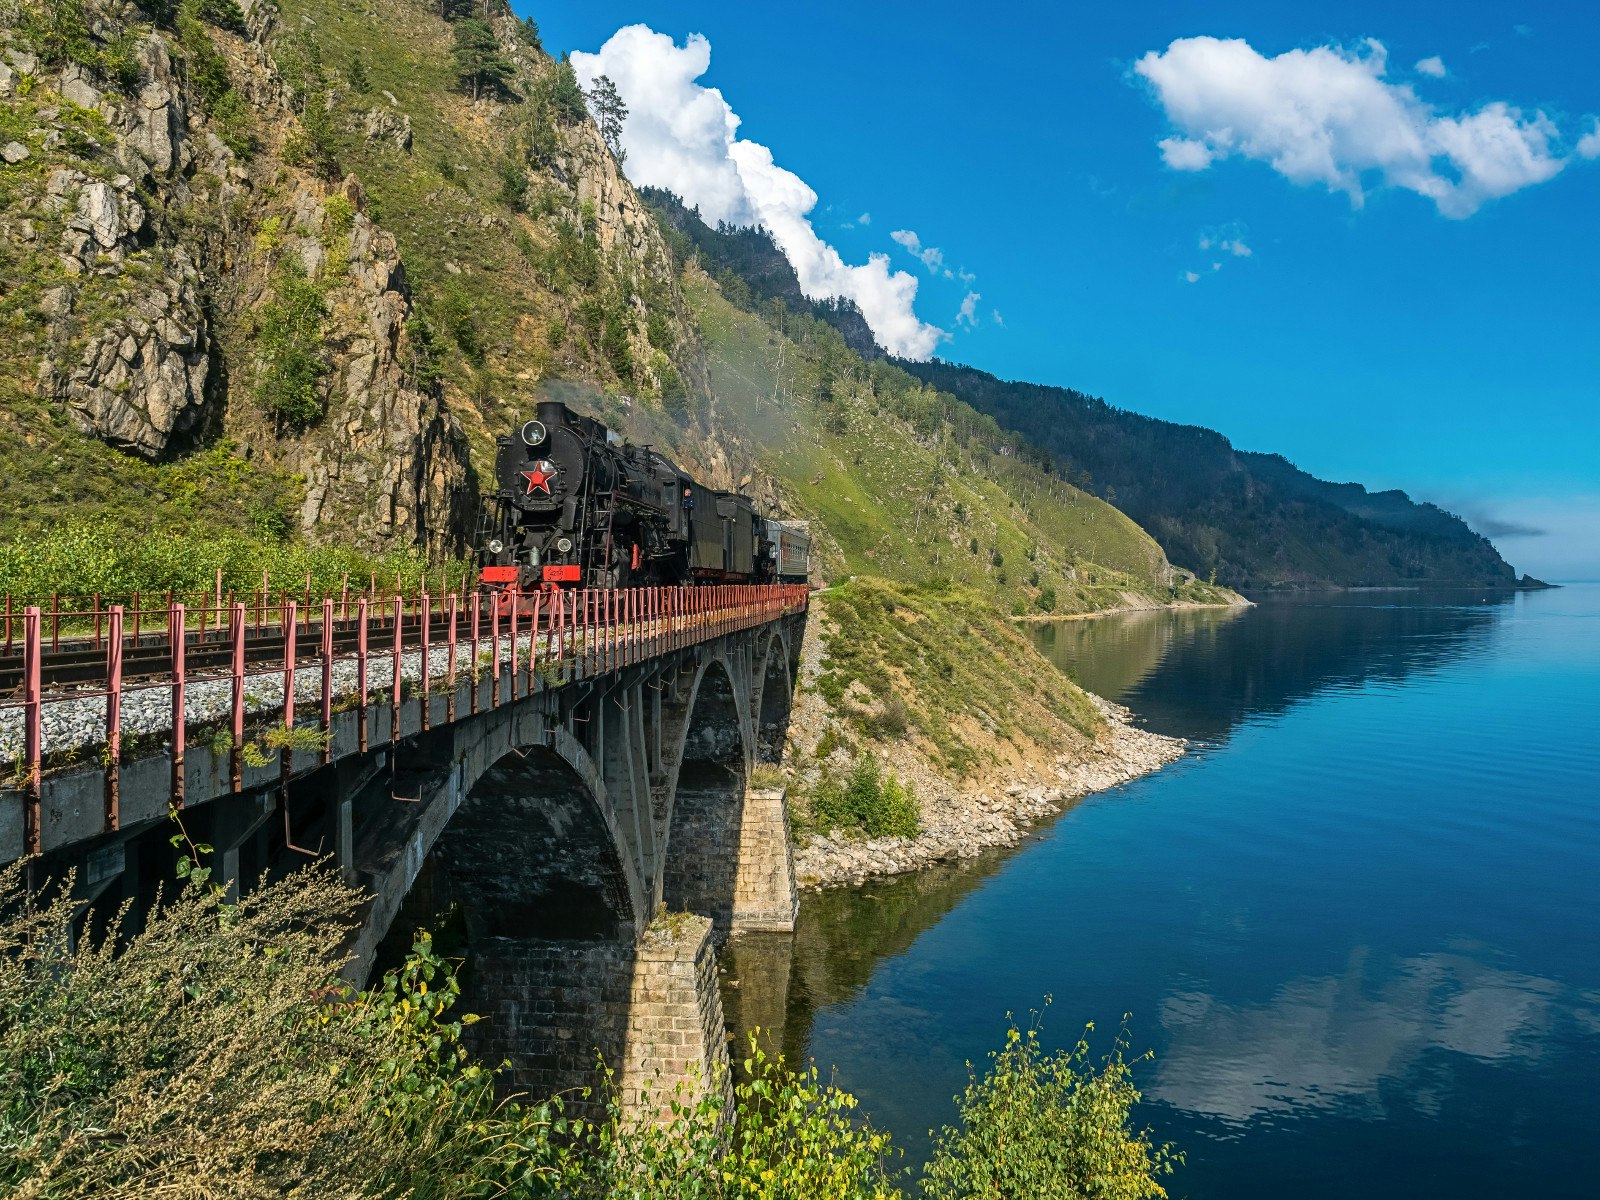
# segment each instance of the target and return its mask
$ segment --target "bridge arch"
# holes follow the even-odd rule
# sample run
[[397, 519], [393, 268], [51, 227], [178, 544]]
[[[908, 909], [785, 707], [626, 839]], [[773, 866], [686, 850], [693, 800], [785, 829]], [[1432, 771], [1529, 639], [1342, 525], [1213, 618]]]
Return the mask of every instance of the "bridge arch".
[[662, 865], [662, 900], [670, 911], [687, 911], [710, 917], [719, 937], [730, 932], [734, 907], [737, 863], [749, 770], [754, 757], [749, 686], [739, 686], [735, 676], [748, 680], [749, 661], [721, 656], [709, 659], [698, 671], [686, 705], [664, 830]]
[[638, 934], [648, 920], [649, 891], [623, 836], [618, 813], [598, 765], [565, 726], [547, 724], [554, 714], [501, 710], [481, 717], [471, 738], [454, 742], [450, 778], [428, 808], [445, 812], [433, 830], [424, 811], [413, 841], [420, 861], [378, 957], [378, 966], [389, 966], [406, 950], [418, 928], [436, 929], [441, 952], [463, 958], [461, 1007], [484, 1018], [467, 1031], [468, 1044], [484, 1061], [508, 1063], [508, 1086], [541, 1097], [591, 1078], [597, 1051], [610, 1065], [628, 1062]]
[[615, 813], [586, 751], [571, 738], [557, 737], [557, 745], [508, 750], [464, 789], [465, 796], [427, 855], [448, 875], [448, 891], [462, 909], [471, 936], [595, 940], [630, 939], [645, 906], [644, 892], [630, 856], [623, 851]]
[[756, 659], [754, 710], [756, 714], [755, 729], [756, 756], [760, 761], [774, 763], [780, 761], [792, 710], [794, 687], [797, 670], [797, 656], [792, 656], [789, 639], [785, 630], [776, 627], [762, 639]]

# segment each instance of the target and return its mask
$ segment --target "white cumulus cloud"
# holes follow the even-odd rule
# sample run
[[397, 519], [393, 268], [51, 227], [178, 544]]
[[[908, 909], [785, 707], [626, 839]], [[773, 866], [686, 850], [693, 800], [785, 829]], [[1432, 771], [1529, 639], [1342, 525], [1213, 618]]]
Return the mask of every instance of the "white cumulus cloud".
[[944, 260], [941, 248], [923, 245], [918, 234], [912, 230], [895, 230], [890, 233], [891, 239], [915, 256], [933, 273], [939, 273], [942, 269], [946, 278], [953, 278], [952, 272], [943, 268]]
[[1436, 78], [1442, 78], [1448, 73], [1440, 57], [1435, 55], [1420, 60], [1414, 65], [1414, 69], [1421, 74]]
[[702, 35], [690, 35], [683, 46], [641, 24], [619, 29], [597, 53], [574, 52], [570, 59], [580, 82], [587, 89], [600, 74], [611, 78], [629, 111], [621, 136], [627, 174], [637, 184], [669, 189], [700, 210], [706, 221], [765, 226], [793, 266], [805, 295], [814, 298], [848, 298], [856, 303], [880, 343], [893, 354], [925, 360], [948, 334], [918, 319], [913, 309], [919, 281], [908, 272], [891, 269], [888, 254], [870, 254], [866, 264], [852, 266], [816, 234], [808, 216], [818, 201], [816, 193], [795, 174], [775, 164], [768, 147], [736, 137], [740, 120], [718, 90], [695, 82], [709, 69], [711, 46]]
[[1590, 117], [1589, 122], [1589, 129], [1579, 140], [1576, 145], [1576, 151], [1579, 156], [1585, 159], [1591, 159], [1600, 158], [1600, 118]]
[[1240, 237], [1224, 234], [1202, 233], [1199, 238], [1198, 245], [1201, 250], [1216, 248], [1231, 254], [1235, 257], [1252, 257], [1253, 251]]
[[1465, 218], [1491, 200], [1554, 177], [1569, 161], [1559, 153], [1559, 130], [1543, 112], [1528, 113], [1497, 100], [1468, 113], [1446, 114], [1420, 99], [1409, 85], [1386, 82], [1387, 52], [1380, 42], [1368, 39], [1358, 50], [1326, 45], [1265, 57], [1243, 40], [1196, 37], [1174, 40], [1165, 51], [1146, 53], [1133, 68], [1146, 81], [1177, 133], [1158, 142], [1164, 161], [1175, 170], [1200, 171], [1235, 154], [1266, 163], [1295, 184], [1323, 184], [1361, 206], [1371, 179], [1426, 196], [1446, 217]]
[[963, 298], [956, 315], [956, 325], [970, 329], [975, 328], [978, 322], [976, 314], [976, 306], [981, 297], [979, 293], [968, 291]]

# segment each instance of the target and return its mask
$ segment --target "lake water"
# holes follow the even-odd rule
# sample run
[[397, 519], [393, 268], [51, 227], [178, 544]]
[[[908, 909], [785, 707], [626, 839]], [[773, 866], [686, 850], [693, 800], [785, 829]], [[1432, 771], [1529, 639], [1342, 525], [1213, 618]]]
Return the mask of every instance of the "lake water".
[[950, 1120], [966, 1067], [1000, 1042], [1007, 1010], [1024, 1015], [1050, 993], [1046, 1035], [1070, 1045], [1087, 1019], [1112, 1030], [1126, 1011], [1135, 1046], [1156, 1052], [1139, 1070], [1142, 1120], [1188, 1154], [1169, 1191], [1197, 1199], [1600, 1195], [1592, 1148], [1600, 1121], [1600, 585], [1503, 597], [1359, 593], [1263, 604], [1249, 611], [1144, 614], [1039, 627], [1039, 647], [1084, 685], [1128, 706], [1151, 728], [1192, 739], [1191, 754], [1158, 774], [1086, 800], [1016, 849], [952, 869], [804, 898], [796, 937], [736, 944], [730, 956], [729, 1018], [775, 1029], [789, 1055], [817, 1059], [917, 1161], [931, 1127]]

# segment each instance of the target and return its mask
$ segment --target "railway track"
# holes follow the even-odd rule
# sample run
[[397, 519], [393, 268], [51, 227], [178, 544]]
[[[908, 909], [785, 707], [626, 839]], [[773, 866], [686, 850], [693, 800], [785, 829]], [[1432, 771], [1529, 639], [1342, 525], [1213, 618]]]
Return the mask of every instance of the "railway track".
[[[107, 683], [109, 646], [105, 638], [86, 636], [61, 639], [55, 649], [45, 649], [41, 656], [41, 685], [47, 693]], [[126, 683], [145, 678], [171, 678], [174, 649], [165, 635], [141, 634], [136, 638], [124, 636], [122, 678]], [[191, 630], [184, 638], [185, 670], [190, 673], [228, 672], [232, 667], [233, 643], [228, 629]], [[285, 663], [286, 636], [281, 627], [246, 633], [244, 644], [245, 667], [259, 669]], [[24, 662], [20, 647], [8, 655], [0, 654], [0, 698], [19, 698], [24, 684]], [[320, 656], [323, 622], [318, 620], [296, 625], [296, 662], [314, 663]], [[336, 657], [358, 652], [360, 632], [353, 622], [334, 622], [333, 649]], [[383, 653], [393, 648], [394, 620], [368, 622], [367, 633], [369, 653]], [[429, 644], [442, 645], [450, 627], [448, 615], [435, 615], [429, 622]], [[418, 649], [422, 643], [421, 625], [413, 619], [402, 625], [402, 649]]]

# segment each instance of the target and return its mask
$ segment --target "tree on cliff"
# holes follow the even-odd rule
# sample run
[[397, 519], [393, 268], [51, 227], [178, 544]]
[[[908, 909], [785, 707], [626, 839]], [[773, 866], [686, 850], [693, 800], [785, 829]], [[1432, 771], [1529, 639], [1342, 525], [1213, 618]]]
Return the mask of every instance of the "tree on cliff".
[[607, 75], [600, 75], [587, 94], [588, 103], [604, 141], [619, 165], [623, 163], [625, 154], [620, 145], [620, 137], [628, 111], [613, 81]]
[[458, 22], [454, 27], [455, 41], [453, 55], [461, 84], [469, 89], [475, 102], [483, 93], [501, 90], [507, 85], [513, 72], [513, 65], [502, 55], [497, 36], [491, 26], [482, 20], [472, 19]]

